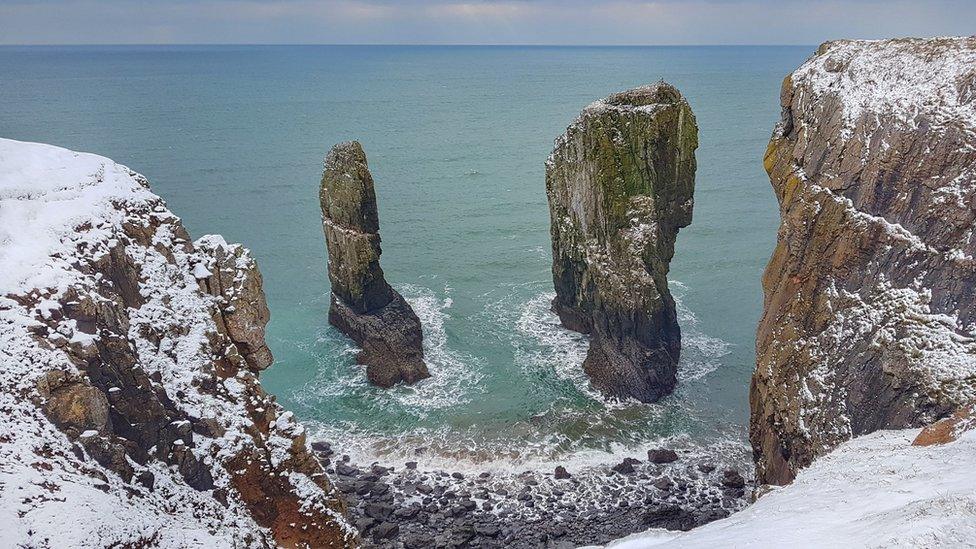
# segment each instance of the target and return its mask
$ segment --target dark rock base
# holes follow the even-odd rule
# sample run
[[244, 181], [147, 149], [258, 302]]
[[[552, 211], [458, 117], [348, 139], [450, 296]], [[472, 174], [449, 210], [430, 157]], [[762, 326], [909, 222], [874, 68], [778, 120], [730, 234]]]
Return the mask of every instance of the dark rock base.
[[356, 313], [333, 294], [329, 314], [329, 322], [357, 343], [362, 350], [357, 354], [357, 363], [366, 365], [368, 381], [380, 387], [387, 388], [401, 382], [411, 384], [430, 376], [423, 356], [421, 324], [416, 314], [399, 293], [393, 291], [393, 299], [385, 306], [367, 313]]
[[336, 459], [327, 443], [313, 445], [346, 500], [353, 523], [359, 528], [365, 548], [508, 548], [571, 547], [603, 543], [654, 527], [684, 531], [724, 517], [746, 506], [751, 485], [737, 470], [718, 466], [707, 460], [684, 455], [664, 464], [630, 458], [617, 465], [596, 466], [573, 472], [560, 467], [557, 472], [483, 473], [473, 476], [455, 472], [418, 470], [414, 462], [399, 470], [376, 464], [365, 466], [350, 463], [347, 456]]

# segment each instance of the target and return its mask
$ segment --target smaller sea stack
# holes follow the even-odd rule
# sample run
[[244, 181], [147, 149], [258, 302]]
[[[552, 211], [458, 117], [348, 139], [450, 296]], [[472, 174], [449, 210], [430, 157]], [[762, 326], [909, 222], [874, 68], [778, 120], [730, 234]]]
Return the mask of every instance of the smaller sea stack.
[[377, 206], [373, 182], [362, 147], [357, 141], [336, 144], [325, 158], [320, 194], [323, 224], [329, 256], [328, 267], [332, 290], [329, 322], [357, 343], [361, 349], [356, 362], [366, 365], [368, 381], [385, 389], [402, 381], [410, 384], [430, 376], [424, 361], [421, 324], [418, 317], [404, 298], [387, 283], [379, 263], [381, 252]]
[[594, 387], [611, 396], [653, 402], [670, 393], [675, 385], [681, 338], [673, 299], [668, 289], [667, 275], [678, 229], [691, 223], [698, 134], [695, 118], [687, 102], [673, 86], [662, 82], [609, 96], [588, 106], [557, 141], [547, 162], [546, 185], [550, 211], [553, 258], [552, 270], [556, 295], [552, 306], [566, 328], [593, 335], [583, 367]]

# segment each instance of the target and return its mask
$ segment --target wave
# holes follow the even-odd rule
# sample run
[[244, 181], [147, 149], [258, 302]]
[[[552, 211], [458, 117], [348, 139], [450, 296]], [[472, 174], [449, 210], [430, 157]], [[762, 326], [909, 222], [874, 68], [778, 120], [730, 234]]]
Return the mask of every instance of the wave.
[[[329, 413], [319, 415], [319, 421], [306, 422], [315, 436], [331, 442], [362, 464], [381, 459], [386, 463], [417, 461], [430, 467], [457, 468], [462, 464], [483, 470], [517, 467], [545, 469], [556, 463], [581, 467], [607, 463], [654, 444], [687, 447], [701, 444], [713, 454], [717, 443], [728, 447], [730, 455], [741, 451], [741, 431], [721, 421], [703, 419], [691, 383], [716, 370], [732, 345], [702, 332], [697, 318], [681, 299], [690, 291], [685, 285], [672, 280], [684, 344], [679, 370], [679, 387], [676, 393], [654, 404], [608, 399], [592, 388], [581, 367], [589, 345], [589, 337], [563, 328], [549, 306], [554, 295], [543, 281], [500, 286], [470, 298], [482, 304], [482, 311], [466, 318], [467, 337], [494, 339], [511, 349], [513, 363], [485, 362], [490, 356], [480, 357], [461, 351], [448, 333], [454, 303], [449, 286], [438, 292], [421, 285], [405, 285], [398, 288], [417, 313], [423, 327], [426, 358], [432, 377], [416, 384], [382, 391], [368, 385], [361, 367], [349, 366], [350, 359], [335, 359], [303, 390], [305, 403], [319, 410], [337, 401], [354, 408], [343, 420], [328, 419]], [[512, 404], [512, 410], [494, 409], [485, 417], [466, 405], [499, 389], [525, 395], [521, 399], [506, 393], [491, 396]], [[344, 353], [356, 351], [347, 342], [337, 346]], [[709, 433], [705, 438], [690, 432]], [[327, 346], [337, 348], [331, 339]]]

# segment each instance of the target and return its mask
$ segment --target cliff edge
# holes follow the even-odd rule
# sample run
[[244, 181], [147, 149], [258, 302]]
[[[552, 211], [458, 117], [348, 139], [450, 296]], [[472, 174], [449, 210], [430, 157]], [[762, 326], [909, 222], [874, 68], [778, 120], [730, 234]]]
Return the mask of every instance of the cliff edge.
[[752, 381], [750, 434], [760, 483], [788, 484], [800, 469], [849, 438], [877, 430], [922, 426], [976, 400], [976, 261], [976, 196], [976, 37], [827, 42], [783, 83], [781, 100], [783, 115], [766, 151], [765, 166], [780, 205], [781, 219], [777, 245], [763, 277], [765, 308], [757, 333], [757, 366]]
[[245, 248], [208, 235], [192, 243], [183, 225], [151, 191], [145, 178], [106, 158], [51, 146], [0, 139], [0, 404], [5, 420], [0, 427], [0, 525], [6, 544], [36, 547], [189, 547], [349, 547], [357, 544], [357, 534], [345, 520], [343, 503], [308, 448], [303, 429], [261, 387], [257, 374], [273, 361], [263, 335], [269, 317], [257, 264]]
[[558, 140], [546, 164], [546, 187], [550, 211], [553, 260], [552, 272], [556, 294], [552, 305], [565, 327], [593, 336], [583, 367], [595, 387], [613, 397], [655, 401], [670, 393], [675, 385], [681, 342], [674, 301], [668, 289], [667, 275], [678, 229], [691, 223], [698, 137], [695, 118], [688, 104], [675, 87], [663, 82], [615, 94], [589, 105]]

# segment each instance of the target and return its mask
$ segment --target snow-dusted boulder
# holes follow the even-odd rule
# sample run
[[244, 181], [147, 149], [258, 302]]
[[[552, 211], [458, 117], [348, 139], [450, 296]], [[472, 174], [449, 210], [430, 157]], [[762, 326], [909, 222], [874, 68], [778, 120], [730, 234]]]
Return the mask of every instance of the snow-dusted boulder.
[[750, 433], [760, 483], [787, 484], [802, 467], [849, 438], [878, 430], [924, 425], [976, 399], [976, 238], [976, 37], [829, 42], [784, 81], [782, 91], [783, 115], [766, 152], [765, 165], [780, 205], [782, 219], [777, 246], [764, 274], [765, 310], [757, 333], [757, 367], [752, 380]]
[[308, 448], [302, 428], [262, 390], [256, 373], [272, 361], [264, 339], [264, 325], [269, 318], [257, 267], [246, 249], [211, 236], [192, 243], [185, 229], [141, 176], [108, 159], [45, 145], [0, 139], [0, 411], [0, 531], [5, 545], [31, 547], [248, 547], [287, 546], [345, 547], [356, 544], [356, 534], [345, 521], [343, 504]]

